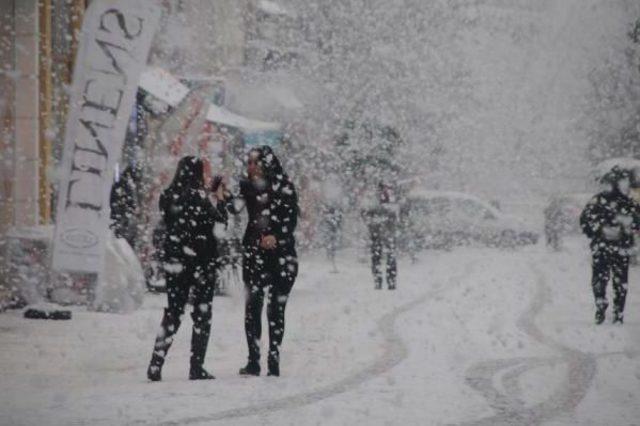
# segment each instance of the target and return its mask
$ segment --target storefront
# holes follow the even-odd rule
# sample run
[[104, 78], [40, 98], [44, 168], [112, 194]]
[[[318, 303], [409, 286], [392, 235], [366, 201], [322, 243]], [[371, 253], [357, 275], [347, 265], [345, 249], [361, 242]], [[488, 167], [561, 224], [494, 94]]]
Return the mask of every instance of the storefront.
[[[56, 152], [55, 142], [63, 128], [65, 109], [65, 86], [70, 82], [73, 57], [77, 41], [76, 36], [86, 4], [86, 0], [0, 0], [0, 62], [3, 67], [0, 73], [0, 190], [0, 241], [11, 227], [21, 228], [49, 224], [51, 220], [51, 173], [54, 156]], [[0, 308], [7, 303], [10, 293], [8, 284], [2, 281], [8, 275], [4, 269], [4, 245], [0, 242]]]

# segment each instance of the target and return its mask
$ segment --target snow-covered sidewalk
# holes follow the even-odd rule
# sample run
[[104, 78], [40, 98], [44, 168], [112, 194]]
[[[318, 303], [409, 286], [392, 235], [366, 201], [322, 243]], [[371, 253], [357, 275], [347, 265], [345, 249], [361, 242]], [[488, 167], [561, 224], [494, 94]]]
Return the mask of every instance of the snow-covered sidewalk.
[[579, 243], [561, 253], [548, 253], [542, 245], [513, 252], [475, 248], [423, 253], [417, 265], [401, 260], [398, 291], [374, 291], [368, 265], [349, 252], [338, 260], [339, 274], [330, 273], [331, 267], [321, 256], [303, 256], [300, 275], [288, 305], [281, 377], [241, 378], [236, 372], [245, 361], [242, 290], [238, 289], [231, 296], [215, 298], [212, 336], [206, 366], [218, 380], [193, 383], [187, 380], [191, 323], [188, 314], [170, 352], [161, 383], [148, 383], [144, 374], [165, 301], [163, 295], [149, 295], [142, 309], [130, 315], [110, 315], [75, 310], [73, 320], [63, 322], [26, 320], [17, 312], [0, 313], [0, 424], [210, 424], [404, 424], [636, 424], [640, 418], [640, 317], [638, 309], [637, 269], [632, 270], [626, 322], [623, 327], [594, 326], [588, 255]]

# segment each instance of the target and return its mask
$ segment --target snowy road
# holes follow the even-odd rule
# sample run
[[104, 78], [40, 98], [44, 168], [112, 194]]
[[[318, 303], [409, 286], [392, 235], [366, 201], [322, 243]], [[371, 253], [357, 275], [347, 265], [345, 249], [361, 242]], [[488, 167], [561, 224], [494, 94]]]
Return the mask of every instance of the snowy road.
[[240, 378], [235, 373], [245, 360], [241, 293], [214, 300], [214, 329], [206, 366], [219, 378], [212, 382], [198, 383], [186, 381], [190, 327], [188, 317], [171, 351], [161, 383], [146, 383], [145, 369], [164, 298], [150, 295], [143, 309], [131, 315], [110, 315], [76, 311], [73, 321], [56, 323], [24, 320], [15, 312], [0, 314], [0, 367], [3, 379], [0, 383], [0, 424], [416, 424], [637, 424], [640, 417], [640, 319], [637, 314], [637, 269], [632, 270], [626, 322], [624, 327], [594, 326], [587, 254], [579, 241], [563, 253], [549, 253], [541, 246], [513, 252], [477, 248], [424, 253], [417, 264], [400, 263], [400, 288], [397, 292], [373, 291], [367, 264], [359, 262], [356, 254], [347, 254], [338, 262], [340, 273], [334, 275], [321, 257], [303, 258], [301, 273], [290, 302], [281, 378]]

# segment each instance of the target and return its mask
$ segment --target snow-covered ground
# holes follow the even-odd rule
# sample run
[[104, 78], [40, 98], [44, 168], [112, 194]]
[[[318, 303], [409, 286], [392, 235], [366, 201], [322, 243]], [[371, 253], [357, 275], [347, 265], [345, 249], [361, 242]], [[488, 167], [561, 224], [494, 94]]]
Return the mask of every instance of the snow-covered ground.
[[214, 300], [214, 325], [206, 365], [218, 380], [199, 382], [187, 381], [190, 323], [187, 315], [168, 358], [162, 383], [147, 383], [145, 371], [164, 302], [164, 295], [149, 295], [142, 309], [128, 316], [75, 311], [72, 321], [26, 320], [16, 311], [0, 314], [0, 424], [258, 424], [559, 424], [630, 425], [640, 423], [640, 319], [638, 308], [638, 269], [632, 269], [625, 326], [594, 326], [588, 254], [583, 240], [574, 240], [562, 253], [550, 253], [541, 245], [512, 252], [470, 247], [449, 252], [424, 252], [416, 265], [402, 259], [398, 291], [373, 291], [368, 265], [359, 253], [347, 252], [338, 260], [339, 273], [334, 274], [322, 256], [304, 255], [300, 276], [288, 305], [281, 377], [241, 378], [236, 373], [245, 360], [242, 291]]

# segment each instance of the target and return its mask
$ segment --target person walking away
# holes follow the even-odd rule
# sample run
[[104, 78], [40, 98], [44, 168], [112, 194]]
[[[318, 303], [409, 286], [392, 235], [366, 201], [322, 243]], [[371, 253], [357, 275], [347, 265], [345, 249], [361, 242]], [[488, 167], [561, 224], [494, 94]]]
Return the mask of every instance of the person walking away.
[[248, 348], [248, 363], [239, 370], [239, 374], [258, 376], [261, 370], [260, 359], [261, 319], [265, 289], [268, 289], [267, 314], [269, 329], [268, 376], [280, 376], [280, 349], [283, 339], [285, 327], [285, 308], [298, 271], [298, 262], [294, 237], [299, 211], [298, 198], [294, 185], [283, 169], [280, 162], [269, 146], [261, 146], [251, 150], [248, 155], [247, 164], [247, 179], [241, 180], [239, 198], [243, 200], [247, 210], [248, 222], [243, 239], [243, 278], [246, 293], [245, 316], [245, 331]]
[[375, 205], [362, 211], [362, 216], [368, 228], [371, 242], [371, 249], [372, 271], [374, 279], [374, 289], [382, 289], [383, 279], [382, 261], [386, 255], [386, 277], [387, 285], [389, 290], [395, 290], [397, 282], [396, 237], [398, 225], [399, 206], [398, 205], [395, 192], [392, 186], [384, 182], [380, 182], [377, 189], [377, 201]]
[[596, 310], [595, 319], [596, 324], [601, 324], [605, 319], [605, 313], [608, 306], [606, 295], [606, 286], [612, 274], [614, 297], [613, 323], [623, 324], [625, 303], [628, 287], [629, 256], [634, 244], [633, 232], [640, 229], [640, 206], [629, 197], [630, 191], [631, 173], [616, 167], [604, 178], [612, 187], [595, 195], [588, 203], [582, 212], [580, 218], [580, 224], [584, 233], [591, 241], [590, 245], [592, 256], [592, 287], [595, 299]]
[[203, 365], [209, 338], [211, 323], [211, 310], [215, 278], [215, 261], [217, 257], [216, 242], [213, 233], [213, 228], [216, 221], [226, 223], [226, 213], [221, 194], [217, 194], [219, 201], [214, 208], [205, 191], [204, 167], [201, 159], [187, 155], [179, 161], [175, 175], [170, 185], [161, 195], [159, 202], [162, 219], [166, 228], [163, 249], [164, 254], [163, 265], [165, 272], [168, 302], [168, 306], [164, 311], [160, 332], [156, 337], [151, 361], [147, 373], [148, 379], [152, 381], [161, 381], [161, 370], [175, 334], [178, 330], [189, 296], [189, 291], [193, 292], [192, 331], [189, 379], [194, 380], [215, 378], [204, 369]]

